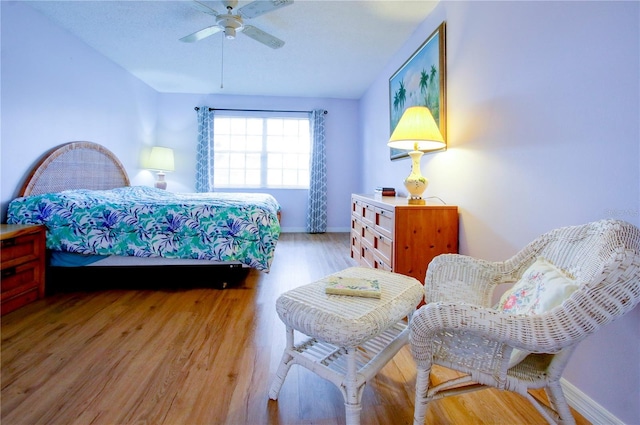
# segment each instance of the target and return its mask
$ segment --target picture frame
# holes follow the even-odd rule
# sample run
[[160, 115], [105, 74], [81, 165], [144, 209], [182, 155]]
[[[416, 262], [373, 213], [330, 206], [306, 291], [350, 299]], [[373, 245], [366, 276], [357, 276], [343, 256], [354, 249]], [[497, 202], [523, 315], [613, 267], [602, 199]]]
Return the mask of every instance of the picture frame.
[[[413, 54], [389, 79], [390, 136], [391, 135], [405, 110], [412, 106], [428, 106], [441, 132], [446, 145], [441, 149], [422, 152], [436, 152], [446, 149], [447, 138], [446, 133], [446, 55], [445, 22], [442, 22], [438, 27]], [[408, 151], [390, 148], [390, 160], [408, 158]]]

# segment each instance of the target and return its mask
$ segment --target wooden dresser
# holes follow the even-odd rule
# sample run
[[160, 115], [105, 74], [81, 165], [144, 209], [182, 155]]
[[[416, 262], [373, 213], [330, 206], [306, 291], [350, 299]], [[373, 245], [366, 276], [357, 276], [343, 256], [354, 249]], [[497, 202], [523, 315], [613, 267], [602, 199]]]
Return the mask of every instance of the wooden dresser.
[[351, 202], [351, 257], [361, 265], [395, 272], [414, 277], [423, 283], [428, 265], [434, 257], [441, 253], [458, 253], [458, 207], [431, 203], [424, 205], [407, 205], [407, 198], [352, 194]]
[[45, 230], [44, 226], [22, 225], [11, 225], [1, 224], [0, 229], [0, 267], [1, 271], [0, 284], [1, 289], [0, 312], [4, 315], [37, 299], [45, 297]]

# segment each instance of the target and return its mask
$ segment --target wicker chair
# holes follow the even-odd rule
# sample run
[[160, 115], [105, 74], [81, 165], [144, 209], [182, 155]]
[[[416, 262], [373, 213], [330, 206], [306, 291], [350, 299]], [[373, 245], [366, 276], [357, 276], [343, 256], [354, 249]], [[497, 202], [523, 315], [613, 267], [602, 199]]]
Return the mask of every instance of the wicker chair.
[[[428, 403], [432, 400], [489, 387], [517, 392], [529, 400], [549, 423], [575, 423], [559, 382], [563, 371], [578, 343], [604, 326], [632, 310], [640, 300], [640, 229], [628, 223], [615, 220], [603, 220], [583, 225], [556, 229], [536, 239], [516, 255], [504, 262], [491, 262], [454, 254], [439, 255], [430, 263], [425, 280], [425, 305], [414, 314], [411, 325], [410, 341], [412, 354], [417, 363], [416, 395], [414, 425], [423, 425]], [[544, 313], [535, 315], [507, 314], [491, 305], [493, 291], [497, 284], [517, 281], [538, 257], [543, 257], [574, 277], [579, 286], [562, 304]], [[430, 387], [431, 365], [439, 365], [464, 373], [462, 377]], [[514, 348], [532, 353], [521, 362], [509, 368], [510, 355]], [[527, 390], [544, 387], [551, 407], [537, 401]]]

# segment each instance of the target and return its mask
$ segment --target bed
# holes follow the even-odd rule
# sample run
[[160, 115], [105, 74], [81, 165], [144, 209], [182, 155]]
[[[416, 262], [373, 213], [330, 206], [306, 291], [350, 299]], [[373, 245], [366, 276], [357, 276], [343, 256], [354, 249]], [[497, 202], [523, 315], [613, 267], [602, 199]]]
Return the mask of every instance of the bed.
[[59, 146], [48, 152], [29, 175], [18, 195], [9, 205], [7, 222], [11, 224], [43, 224], [48, 232], [46, 242], [51, 267], [91, 267], [206, 266], [241, 267], [268, 272], [272, 263], [280, 231], [279, 218], [280, 207], [275, 198], [267, 194], [209, 193], [173, 193], [145, 186], [131, 186], [127, 173], [119, 160], [109, 150], [98, 144], [90, 142], [73, 142]]

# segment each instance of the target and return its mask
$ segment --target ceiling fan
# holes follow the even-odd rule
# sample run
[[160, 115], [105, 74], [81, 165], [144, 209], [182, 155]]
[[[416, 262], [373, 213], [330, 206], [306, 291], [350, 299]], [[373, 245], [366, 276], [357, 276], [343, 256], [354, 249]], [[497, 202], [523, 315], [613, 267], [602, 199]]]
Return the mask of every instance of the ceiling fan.
[[294, 0], [257, 0], [240, 7], [234, 15], [234, 8], [238, 5], [238, 0], [222, 0], [222, 4], [226, 7], [227, 13], [221, 14], [207, 5], [199, 1], [194, 1], [193, 6], [199, 10], [216, 18], [216, 24], [205, 28], [184, 37], [180, 38], [180, 41], [187, 42], [196, 42], [223, 30], [227, 39], [234, 39], [237, 32], [241, 32], [251, 38], [271, 48], [276, 49], [281, 47], [286, 43], [276, 37], [265, 32], [251, 25], [244, 24], [244, 19], [251, 19], [292, 4]]

